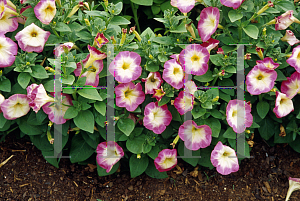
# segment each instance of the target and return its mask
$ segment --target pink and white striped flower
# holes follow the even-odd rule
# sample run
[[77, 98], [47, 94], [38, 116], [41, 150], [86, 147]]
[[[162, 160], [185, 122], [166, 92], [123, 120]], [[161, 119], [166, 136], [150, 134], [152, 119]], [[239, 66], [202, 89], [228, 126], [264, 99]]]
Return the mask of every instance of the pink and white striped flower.
[[237, 133], [241, 133], [245, 131], [246, 127], [250, 127], [252, 125], [253, 121], [253, 117], [251, 113], [251, 108], [249, 104], [244, 101], [235, 99], [236, 100], [230, 100], [226, 108], [226, 119], [230, 127], [232, 127], [235, 132]]
[[197, 87], [194, 81], [189, 80], [189, 82], [188, 80], [185, 84], [184, 82], [185, 88], [185, 92], [190, 94], [193, 95], [194, 95], [194, 92], [197, 91]]
[[30, 110], [29, 103], [30, 99], [24, 94], [14, 94], [7, 99], [3, 101], [1, 105], [1, 109], [3, 113], [4, 118], [8, 119], [9, 120], [13, 120], [26, 115]]
[[165, 93], [162, 86], [161, 87], [160, 89], [154, 89], [154, 93], [152, 97], [152, 98], [156, 98], [157, 101], [160, 101], [163, 96], [165, 95]]
[[202, 41], [204, 42], [210, 39], [211, 35], [215, 32], [217, 28], [219, 23], [220, 13], [218, 8], [216, 7], [207, 7], [202, 10], [200, 14], [200, 19], [198, 23], [198, 32], [200, 36]]
[[292, 178], [290, 177], [288, 178], [289, 182], [289, 187], [285, 201], [288, 201], [292, 193], [297, 190], [300, 190], [300, 178]]
[[0, 34], [0, 68], [7, 67], [11, 66], [14, 62], [15, 60], [15, 55], [17, 55], [18, 47], [16, 43], [14, 42], [9, 38], [5, 37], [5, 36]]
[[208, 51], [209, 52], [216, 47], [217, 47], [220, 41], [219, 41], [215, 39], [210, 38], [210, 39], [205, 42], [204, 41], [201, 45], [200, 43], [201, 46], [206, 48]]
[[35, 6], [34, 11], [35, 15], [43, 24], [47, 24], [48, 25], [53, 19], [56, 13], [56, 9], [55, 0], [40, 0], [40, 2]]
[[263, 65], [261, 66], [266, 68], [264, 69], [271, 70], [275, 70], [278, 66], [279, 68], [279, 64], [274, 62], [272, 59], [273, 58], [267, 57], [262, 60], [258, 60], [256, 61], [257, 65]]
[[116, 100], [116, 105], [119, 107], [124, 107], [129, 111], [135, 111], [138, 106], [139, 105], [144, 102], [145, 98], [145, 95], [143, 91], [142, 92], [142, 87], [140, 83], [138, 83], [135, 85], [131, 82], [127, 82], [129, 83], [124, 83], [120, 84], [115, 88]]
[[18, 14], [15, 10], [16, 8], [12, 2], [4, 0], [0, 0], [0, 20], [6, 12], [6, 14], [11, 14], [17, 16]]
[[115, 164], [124, 156], [124, 152], [122, 148], [116, 142], [112, 141], [107, 141], [109, 142], [102, 142], [98, 145], [96, 150], [97, 154], [96, 158], [97, 160], [98, 165], [103, 168], [106, 169], [106, 172], [109, 173]]
[[281, 38], [282, 41], [286, 42], [290, 45], [292, 46], [298, 43], [300, 43], [300, 42], [295, 36], [293, 32], [289, 30], [286, 30], [286, 32], [285, 36]]
[[172, 59], [167, 61], [166, 61], [164, 65], [163, 75], [163, 79], [174, 88], [179, 89], [183, 87], [184, 81], [184, 72], [182, 66], [175, 60], [177, 59]]
[[89, 53], [89, 57], [87, 61], [84, 66], [84, 68], [88, 68], [90, 66], [97, 60], [102, 60], [106, 58], [107, 56], [106, 54], [101, 52], [102, 51], [97, 50], [96, 48], [89, 45], [88, 44], [88, 48], [90, 55]]
[[182, 124], [179, 128], [178, 132], [179, 136], [185, 143], [186, 148], [194, 151], [199, 149], [208, 147], [211, 143], [212, 137], [212, 132], [211, 128], [207, 125], [203, 125], [199, 126], [193, 121], [192, 120], [188, 120]]
[[162, 106], [158, 106], [158, 102], [152, 102], [145, 106], [143, 123], [146, 128], [153, 131], [153, 132], [157, 134], [161, 134], [166, 128], [170, 123], [172, 119], [172, 117], [171, 113], [168, 109], [167, 105], [166, 104]]
[[[95, 60], [89, 68], [89, 70], [82, 74], [81, 77], [86, 77], [86, 80], [85, 85], [98, 86], [99, 82], [99, 74], [103, 69], [103, 60]], [[74, 71], [75, 76], [79, 76], [81, 74], [82, 70], [82, 66], [80, 62], [77, 63], [77, 67]], [[87, 57], [87, 58], [82, 61], [83, 65], [85, 65], [88, 60], [90, 56], [89, 54]]]
[[277, 72], [273, 70], [269, 70], [264, 67], [264, 65], [257, 65], [253, 67], [253, 68], [248, 74], [246, 77], [246, 83], [248, 92], [253, 95], [259, 95], [259, 94], [268, 92], [274, 87], [275, 81], [277, 78]]
[[276, 91], [276, 97], [275, 108], [273, 110], [277, 118], [281, 118], [285, 116], [286, 116], [293, 111], [294, 111], [293, 101], [289, 98], [286, 95], [286, 94]]
[[0, 95], [0, 113], [2, 113], [1, 106], [2, 103], [4, 102], [5, 98], [1, 93]]
[[300, 23], [300, 21], [296, 18], [293, 16], [293, 10], [289, 10], [287, 11], [277, 18], [275, 18], [276, 22], [275, 25], [275, 29], [278, 30], [284, 30], [290, 26], [293, 22]]
[[27, 87], [27, 96], [30, 100], [29, 105], [36, 113], [39, 111], [42, 106], [49, 102], [54, 102], [54, 98], [51, 97], [47, 95], [46, 91], [43, 85], [41, 84], [39, 85], [35, 84], [31, 84], [31, 85]]
[[221, 174], [223, 175], [227, 175], [233, 172], [237, 172], [239, 170], [239, 166], [238, 159], [236, 155], [235, 150], [229, 147], [230, 146], [223, 145], [221, 141], [219, 141], [215, 147], [211, 154], [211, 162], [214, 167], [216, 167], [217, 171]]
[[6, 34], [7, 32], [11, 32], [15, 31], [18, 27], [17, 17], [16, 19], [15, 15], [17, 14], [12, 14], [9, 12], [5, 12], [8, 10], [16, 12], [12, 9], [7, 9], [7, 7], [4, 7], [2, 13], [1, 10], [2, 10], [1, 7], [2, 7], [0, 4], [0, 25], [1, 29], [0, 30], [0, 34]]
[[233, 7], [231, 8], [236, 9], [240, 7], [241, 5], [245, 0], [220, 0], [221, 4], [227, 7]]
[[171, 2], [170, 2], [173, 7], [177, 7], [182, 13], [187, 13], [189, 12], [194, 8], [195, 4], [196, 1], [194, 0], [171, 0]]
[[105, 44], [109, 42], [109, 40], [105, 37], [103, 33], [98, 33], [96, 37], [95, 36], [95, 41], [98, 47], [100, 48]]
[[187, 46], [184, 50], [182, 50], [179, 56], [180, 63], [181, 63], [184, 69], [185, 73], [189, 74], [198, 75], [203, 75], [207, 72], [208, 68], [208, 64], [207, 63], [209, 60], [210, 55], [207, 49], [198, 44], [192, 44]]
[[134, 52], [127, 51], [123, 51], [118, 54], [111, 63], [109, 67], [109, 72], [114, 76], [117, 81], [123, 83], [127, 83], [133, 81], [137, 79], [141, 76], [142, 70], [141, 65], [140, 67], [141, 59], [140, 55]]
[[21, 31], [16, 34], [15, 38], [18, 42], [19, 46], [23, 51], [32, 52], [34, 51], [35, 52], [39, 53], [43, 51], [44, 47], [44, 46], [50, 35], [50, 33], [49, 31], [45, 31], [37, 26], [33, 23], [32, 24], [26, 27]]
[[187, 112], [192, 110], [193, 108], [194, 100], [194, 96], [192, 94], [182, 91], [181, 90], [176, 99], [175, 97], [174, 104], [174, 105], [177, 110], [180, 114], [180, 115], [184, 115]]
[[300, 46], [296, 46], [298, 47], [293, 48], [292, 55], [285, 61], [289, 64], [293, 67], [294, 67], [297, 72], [300, 73]]
[[76, 45], [72, 42], [67, 42], [65, 43], [60, 45], [53, 50], [53, 54], [57, 57], [60, 57], [63, 52], [68, 52]]
[[298, 92], [300, 95], [300, 72], [299, 74], [296, 70], [291, 76], [292, 77], [287, 77], [287, 80], [283, 81], [282, 80], [281, 87], [281, 92], [285, 94], [290, 99], [292, 99]]
[[145, 82], [145, 94], [154, 94], [154, 90], [157, 89], [159, 89], [163, 81], [159, 72], [151, 72], [149, 73], [147, 78], [143, 78], [142, 81]]
[[175, 149], [162, 149], [164, 150], [160, 151], [157, 157], [156, 159], [155, 157], [154, 163], [156, 168], [159, 172], [163, 172], [168, 171], [174, 168], [177, 164], [177, 150]]
[[[72, 101], [71, 96], [67, 94], [61, 93], [62, 99], [61, 103], [63, 104], [54, 103], [54, 105], [50, 106], [52, 103], [53, 102], [49, 102], [42, 106], [43, 111], [47, 114], [48, 114], [48, 118], [51, 119], [49, 120], [56, 124], [63, 124], [70, 119], [65, 119], [63, 118], [67, 109], [70, 107], [64, 105], [66, 105], [72, 106], [73, 105]], [[54, 93], [53, 92], [49, 93], [54, 97]]]

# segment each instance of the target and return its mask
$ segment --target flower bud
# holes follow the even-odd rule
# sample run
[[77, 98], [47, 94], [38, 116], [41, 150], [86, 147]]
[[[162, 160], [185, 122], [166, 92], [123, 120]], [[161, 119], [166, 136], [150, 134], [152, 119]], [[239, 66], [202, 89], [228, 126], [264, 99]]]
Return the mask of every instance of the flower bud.
[[70, 13], [69, 13], [67, 17], [69, 18], [75, 14], [78, 10], [79, 9], [79, 5], [75, 5], [77, 6], [74, 6]]
[[191, 24], [193, 23], [191, 21], [189, 24], [185, 24], [186, 29], [189, 31], [193, 38], [196, 38], [196, 36], [193, 28]]
[[87, 26], [90, 26], [91, 25], [88, 19], [84, 19], [85, 22]]

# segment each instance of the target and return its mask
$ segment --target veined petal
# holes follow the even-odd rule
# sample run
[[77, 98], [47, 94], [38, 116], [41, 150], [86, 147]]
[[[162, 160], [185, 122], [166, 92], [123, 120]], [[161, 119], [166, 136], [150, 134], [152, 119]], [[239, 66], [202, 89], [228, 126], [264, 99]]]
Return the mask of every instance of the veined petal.
[[280, 39], [283, 41], [289, 42], [287, 43], [292, 46], [298, 43], [300, 43], [300, 42], [295, 36], [293, 32], [289, 30], [286, 30], [286, 32], [285, 36]]
[[0, 113], [2, 113], [1, 106], [2, 103], [4, 102], [5, 98], [1, 93], [0, 95]]
[[282, 81], [281, 88], [281, 92], [287, 95], [288, 98], [291, 99], [298, 93], [300, 93], [300, 73], [298, 73], [297, 71], [293, 73], [290, 78], [288, 76], [286, 81]]
[[208, 51], [209, 52], [216, 47], [217, 47], [220, 41], [219, 41], [215, 39], [210, 38], [210, 39], [205, 42], [204, 41], [201, 45], [200, 43], [201, 46], [206, 48]]
[[30, 100], [29, 105], [36, 113], [39, 111], [42, 106], [49, 102], [54, 102], [54, 100], [53, 98], [48, 96], [44, 87], [41, 83], [40, 85], [35, 84], [31, 84], [31, 85], [27, 87], [27, 96]]
[[294, 21], [293, 10], [289, 10], [287, 11], [277, 18], [276, 19], [275, 29], [278, 30], [283, 30], [289, 27]]
[[221, 4], [225, 5], [223, 6], [232, 7], [234, 9], [236, 9], [245, 1], [243, 0], [220, 0]]
[[187, 13], [191, 11], [195, 5], [195, 0], [171, 0], [171, 4], [173, 7], [177, 7], [182, 13]]
[[151, 72], [147, 75], [149, 76], [141, 81], [145, 82], [145, 93], [148, 94], [154, 94], [154, 90], [159, 88], [161, 85], [163, 81], [159, 72]]
[[300, 73], [300, 46], [298, 46], [294, 48], [292, 52], [292, 56], [287, 59], [286, 62], [292, 66], [293, 67], [294, 67], [297, 72]]
[[18, 47], [16, 43], [11, 40], [11, 39], [4, 36], [5, 35], [0, 35], [0, 68], [4, 67], [8, 67], [12, 65], [14, 63], [15, 59], [15, 55], [17, 55], [17, 53]]
[[276, 92], [276, 97], [275, 108], [273, 110], [277, 118], [281, 118], [288, 115], [290, 112], [294, 111], [293, 101], [286, 96], [286, 94], [281, 93], [277, 91]]
[[96, 37], [95, 38], [96, 43], [99, 48], [100, 48], [105, 44], [109, 42], [109, 40], [105, 37], [103, 33], [98, 33]]
[[288, 201], [293, 191], [300, 190], [300, 179], [298, 178], [292, 178], [290, 177], [288, 178], [289, 182], [289, 188], [287, 193], [286, 200], [284, 201]]
[[4, 118], [5, 118], [9, 120], [13, 120], [23, 116], [27, 114], [28, 113], [30, 109], [29, 105], [29, 101], [30, 101], [25, 94], [14, 94], [7, 99], [3, 101], [1, 105], [1, 109], [3, 113]]
[[219, 22], [220, 14], [219, 9], [215, 7], [207, 7], [202, 10], [200, 14], [200, 19], [198, 23], [198, 31], [202, 41], [204, 42], [207, 41], [216, 30], [218, 26]]
[[157, 159], [156, 157], [154, 161], [154, 162], [156, 169], [160, 172], [168, 171], [174, 168], [177, 164], [177, 153], [176, 149], [165, 149], [158, 153]]
[[180, 114], [180, 115], [184, 115], [187, 112], [192, 110], [193, 108], [194, 101], [194, 97], [193, 95], [189, 93], [184, 93], [186, 92], [182, 91], [178, 94], [178, 96], [179, 97], [175, 98], [174, 103], [175, 108], [177, 109]]
[[0, 31], [0, 35], [2, 34], [6, 34], [7, 32], [11, 32], [15, 31], [18, 27], [18, 23], [16, 18], [15, 18], [13, 14], [10, 14], [5, 12], [2, 16], [2, 18], [0, 20], [0, 27], [1, 27]]
[[44, 24], [49, 24], [52, 20], [54, 17], [56, 13], [56, 9], [55, 0], [40, 0], [40, 2], [35, 6], [34, 11], [35, 14], [38, 19]]
[[194, 95], [194, 92], [197, 91], [197, 87], [194, 81], [186, 81], [188, 82], [184, 83], [185, 87], [185, 92], [189, 93], [193, 95]]
[[172, 59], [167, 61], [166, 61], [164, 65], [163, 75], [163, 79], [174, 88], [179, 89], [183, 87], [184, 81], [184, 72], [182, 66], [175, 60], [177, 59]]
[[262, 65], [262, 67], [264, 67], [268, 70], [275, 70], [278, 66], [279, 68], [279, 64], [274, 62], [272, 58], [268, 57], [267, 57], [262, 60], [258, 60], [256, 61], [257, 65]]

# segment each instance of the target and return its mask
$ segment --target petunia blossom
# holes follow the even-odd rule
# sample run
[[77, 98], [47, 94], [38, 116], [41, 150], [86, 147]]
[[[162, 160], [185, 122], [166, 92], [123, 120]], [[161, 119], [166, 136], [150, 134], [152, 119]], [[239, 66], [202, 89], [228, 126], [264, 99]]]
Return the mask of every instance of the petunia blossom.
[[142, 70], [141, 65], [140, 67], [141, 62], [141, 58], [140, 55], [134, 52], [127, 51], [123, 51], [118, 54], [114, 59], [109, 66], [109, 72], [115, 77], [116, 81], [123, 83], [127, 83], [133, 81], [137, 79], [141, 76]]
[[232, 127], [235, 132], [237, 133], [241, 133], [245, 131], [246, 127], [250, 127], [252, 125], [253, 121], [253, 117], [251, 113], [251, 108], [249, 104], [244, 101], [235, 99], [234, 100], [230, 100], [226, 108], [226, 119], [230, 127]]
[[72, 42], [67, 42], [65, 43], [60, 45], [56, 47], [53, 51], [54, 55], [57, 57], [61, 56], [62, 53], [65, 52], [67, 53], [68, 52], [76, 45]]
[[99, 166], [107, 170], [105, 171], [108, 173], [109, 173], [115, 164], [124, 156], [124, 152], [122, 148], [117, 143], [113, 141], [111, 141], [105, 142], [107, 141], [99, 143], [96, 150], [97, 154], [96, 159]]
[[0, 113], [2, 113], [1, 106], [2, 103], [4, 102], [5, 98], [1, 93], [0, 95]]
[[44, 47], [44, 46], [50, 35], [50, 33], [49, 31], [45, 31], [37, 26], [33, 23], [28, 26], [27, 26], [21, 31], [16, 34], [15, 38], [18, 42], [19, 46], [23, 51], [32, 52], [34, 51], [35, 52], [39, 53], [43, 51]]
[[179, 128], [179, 129], [178, 133], [180, 137], [185, 143], [186, 148], [194, 151], [199, 149], [208, 147], [211, 143], [212, 139], [212, 132], [211, 128], [207, 125], [202, 125], [198, 126], [195, 122], [191, 120], [186, 120]]
[[220, 0], [221, 4], [227, 7], [233, 7], [231, 8], [236, 9], [240, 7], [241, 5], [245, 0]]
[[[69, 107], [73, 105], [72, 101], [71, 96], [67, 94], [61, 93], [62, 100], [61, 102], [62, 104], [55, 102], [52, 106], [52, 102], [49, 102], [42, 106], [43, 111], [47, 114], [48, 114], [48, 118], [51, 119], [49, 120], [56, 124], [63, 124], [69, 119], [64, 119], [64, 116], [66, 111]], [[54, 93], [53, 92], [49, 93], [54, 97]], [[65, 106], [68, 105], [70, 106]]]
[[4, 118], [8, 119], [9, 120], [13, 120], [26, 115], [30, 110], [29, 101], [31, 100], [24, 94], [14, 94], [7, 99], [3, 101], [1, 105], [1, 109], [3, 113]]
[[295, 72], [290, 76], [292, 77], [287, 77], [287, 80], [283, 81], [282, 80], [281, 87], [281, 92], [285, 94], [290, 99], [292, 99], [298, 92], [300, 95], [300, 73], [296, 72]]
[[218, 8], [216, 7], [207, 7], [202, 10], [200, 14], [200, 19], [198, 23], [198, 32], [200, 36], [202, 41], [205, 42], [210, 39], [211, 35], [215, 32], [217, 28], [219, 23], [220, 13]]
[[275, 81], [277, 78], [277, 72], [273, 70], [269, 70], [263, 65], [257, 65], [253, 67], [253, 68], [248, 74], [246, 77], [246, 83], [248, 92], [253, 95], [259, 95], [259, 94], [268, 92], [274, 87]]
[[216, 167], [217, 171], [221, 174], [223, 175], [227, 175], [233, 172], [237, 172], [239, 170], [239, 166], [238, 159], [236, 155], [235, 150], [229, 147], [230, 146], [223, 145], [221, 141], [219, 141], [215, 147], [211, 154], [211, 158], [210, 159], [213, 166]]
[[53, 19], [56, 13], [56, 7], [55, 0], [40, 0], [38, 4], [34, 7], [34, 11], [35, 15], [43, 24], [47, 24], [48, 25]]
[[266, 68], [264, 69], [271, 70], [275, 70], [278, 66], [279, 68], [279, 64], [274, 62], [272, 58], [268, 57], [267, 57], [262, 60], [258, 60], [256, 61], [257, 65], [263, 65], [261, 66]]
[[300, 190], [300, 178], [292, 178], [290, 177], [288, 178], [289, 182], [289, 187], [285, 201], [288, 201], [292, 193], [297, 190]]
[[198, 75], [203, 75], [207, 72], [208, 68], [208, 63], [210, 56], [210, 55], [207, 49], [198, 44], [191, 44], [186, 47], [186, 48], [182, 50], [179, 56], [179, 60], [182, 65], [184, 69], [185, 73], [189, 74]]
[[97, 60], [102, 60], [106, 58], [107, 56], [106, 54], [101, 52], [102, 51], [97, 50], [96, 48], [89, 45], [88, 44], [88, 49], [90, 54], [88, 55], [90, 55], [87, 61], [84, 66], [84, 68], [87, 68], [93, 64], [91, 63], [95, 63], [93, 62]]
[[105, 37], [103, 33], [98, 33], [96, 37], [95, 36], [95, 41], [98, 47], [100, 48], [105, 44], [109, 42], [109, 40]]
[[182, 91], [181, 90], [176, 99], [175, 97], [174, 104], [174, 105], [177, 110], [180, 114], [180, 115], [184, 115], [187, 112], [192, 110], [193, 108], [194, 100], [194, 96], [192, 94]]
[[275, 30], [284, 30], [290, 26], [293, 22], [300, 23], [300, 21], [296, 18], [293, 16], [293, 10], [289, 10], [287, 11], [277, 18], [275, 18], [276, 23], [275, 24]]
[[16, 43], [9, 38], [4, 36], [0, 34], [0, 68], [7, 67], [11, 66], [14, 62], [15, 60], [15, 55], [17, 55], [18, 47]]
[[144, 102], [145, 98], [145, 95], [143, 91], [142, 92], [142, 87], [140, 83], [138, 83], [135, 85], [131, 82], [127, 83], [122, 83], [115, 87], [116, 101], [116, 105], [119, 107], [124, 107], [129, 111], [134, 111], [140, 104]]
[[145, 94], [154, 94], [154, 90], [157, 89], [159, 89], [163, 81], [159, 72], [151, 72], [149, 73], [147, 78], [143, 78], [142, 81], [145, 82]]
[[43, 85], [41, 84], [39, 85], [35, 84], [31, 84], [31, 85], [27, 87], [27, 96], [30, 100], [29, 105], [36, 113], [39, 111], [42, 106], [49, 102], [54, 102], [54, 98], [51, 97], [47, 95], [46, 91]]
[[[5, 9], [8, 10], [6, 6], [3, 8], [1, 5], [0, 8], [0, 25], [1, 29], [0, 30], [0, 34], [6, 34], [7, 32], [11, 32], [15, 31], [18, 27], [18, 22], [16, 17], [16, 14], [11, 14], [11, 12], [6, 12]], [[14, 11], [15, 10], [9, 9], [10, 11]]]
[[293, 32], [289, 30], [286, 30], [286, 32], [285, 36], [282, 37], [281, 40], [282, 41], [286, 42], [290, 45], [292, 46], [298, 43], [300, 43], [300, 42], [295, 36]]
[[11, 14], [15, 16], [19, 15], [18, 14], [15, 10], [16, 8], [12, 2], [5, 0], [0, 0], [0, 20], [6, 12], [6, 14]]
[[160, 101], [161, 99], [165, 94], [165, 93], [162, 86], [160, 86], [162, 87], [158, 89], [154, 89], [154, 93], [152, 97], [152, 98], [156, 98], [157, 101]]
[[196, 1], [194, 0], [171, 0], [170, 4], [174, 7], [176, 7], [183, 13], [187, 13], [189, 12], [194, 8], [195, 4]]
[[161, 134], [166, 128], [170, 123], [172, 119], [172, 117], [171, 113], [168, 109], [167, 105], [166, 104], [162, 106], [158, 106], [158, 102], [152, 102], [148, 104], [147, 104], [144, 111], [144, 116], [143, 123], [146, 128], [153, 131], [153, 132], [157, 134]]
[[175, 149], [163, 149], [163, 150], [159, 152], [157, 157], [155, 158], [154, 163], [156, 168], [159, 172], [163, 172], [168, 171], [174, 168], [177, 164], [177, 150]]
[[184, 83], [185, 88], [185, 92], [190, 94], [194, 95], [195, 91], [197, 91], [197, 87], [194, 81], [188, 80], [190, 81], [188, 81]]
[[281, 118], [285, 116], [286, 116], [293, 111], [294, 111], [293, 101], [289, 98], [286, 95], [286, 94], [276, 91], [276, 93], [275, 108], [273, 110], [277, 118]]
[[177, 59], [172, 59], [167, 61], [166, 61], [164, 65], [163, 75], [163, 79], [174, 88], [179, 89], [183, 87], [184, 81], [184, 72], [182, 66], [175, 60]]
[[289, 65], [290, 63], [290, 66], [294, 67], [297, 72], [300, 73], [300, 46], [296, 46], [298, 47], [293, 48], [292, 54], [286, 61]]
[[210, 39], [205, 42], [204, 41], [201, 45], [200, 43], [201, 46], [206, 48], [208, 51], [209, 52], [216, 47], [217, 47], [220, 41], [219, 41], [215, 39], [210, 38]]

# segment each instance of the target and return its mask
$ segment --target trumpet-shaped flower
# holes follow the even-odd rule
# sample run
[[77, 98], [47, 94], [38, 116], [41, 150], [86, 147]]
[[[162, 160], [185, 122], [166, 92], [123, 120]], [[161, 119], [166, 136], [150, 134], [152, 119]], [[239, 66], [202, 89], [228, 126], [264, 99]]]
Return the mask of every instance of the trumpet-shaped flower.
[[286, 94], [276, 91], [276, 95], [275, 108], [273, 110], [277, 118], [281, 118], [288, 115], [290, 112], [294, 111], [293, 101], [289, 98], [286, 95]]
[[0, 20], [6, 12], [8, 14], [12, 14], [16, 16], [19, 14], [15, 11], [16, 7], [14, 5], [13, 7], [11, 6], [15, 4], [12, 4], [12, 2], [4, 0], [0, 0]]
[[293, 32], [289, 30], [286, 30], [286, 32], [285, 36], [281, 38], [282, 41], [286, 42], [290, 45], [292, 46], [298, 43], [300, 43], [300, 42], [295, 36]]
[[124, 156], [124, 152], [123, 150], [116, 142], [112, 141], [107, 141], [109, 142], [103, 142], [98, 145], [96, 150], [97, 154], [96, 158], [97, 160], [98, 165], [103, 168], [106, 169], [106, 172], [109, 173], [115, 164]]
[[277, 18], [275, 18], [276, 22], [275, 27], [276, 30], [284, 30], [290, 26], [293, 22], [300, 23], [300, 21], [296, 18], [293, 16], [293, 10], [289, 10], [287, 11]]
[[26, 27], [21, 31], [17, 33], [15, 37], [18, 42], [19, 46], [23, 51], [32, 52], [34, 51], [35, 52], [39, 53], [43, 51], [44, 47], [44, 46], [50, 35], [50, 33], [49, 31], [45, 31], [37, 26], [33, 23], [32, 24]]
[[141, 59], [140, 55], [134, 52], [127, 51], [123, 51], [118, 54], [114, 59], [109, 66], [109, 72], [114, 76], [117, 81], [123, 83], [127, 83], [133, 81], [137, 79], [141, 76], [142, 70], [141, 65], [140, 67]]
[[211, 154], [211, 162], [214, 167], [216, 167], [217, 171], [221, 174], [223, 175], [227, 175], [233, 172], [237, 172], [239, 170], [239, 166], [238, 159], [236, 155], [235, 150], [229, 147], [230, 146], [223, 145], [221, 141], [219, 141], [215, 147]]
[[4, 102], [5, 98], [1, 93], [0, 95], [0, 113], [2, 113], [1, 106], [2, 103]]
[[296, 46], [298, 47], [293, 48], [292, 55], [285, 61], [289, 64], [293, 67], [294, 67], [297, 72], [300, 73], [300, 46]]
[[297, 190], [300, 190], [300, 178], [293, 178], [289, 177], [289, 188], [287, 193], [286, 200], [284, 201], [288, 201], [292, 193], [293, 192]]
[[55, 0], [40, 0], [40, 2], [35, 6], [34, 11], [34, 12], [36, 16], [43, 24], [47, 24], [47, 25], [51, 22], [54, 17], [56, 13], [56, 9]]
[[[8, 10], [16, 12], [12, 9], [7, 9], [7, 7], [4, 7], [4, 8], [0, 5], [0, 25], [1, 29], [0, 30], [0, 34], [6, 34], [7, 32], [11, 32], [15, 31], [18, 27], [18, 22], [16, 17], [14, 16], [17, 14], [11, 14], [11, 12], [7, 12], [7, 10]], [[2, 10], [4, 11], [1, 12], [1, 10]]]
[[201, 46], [206, 48], [208, 51], [209, 52], [216, 47], [217, 47], [220, 41], [219, 41], [215, 39], [210, 38], [210, 39], [205, 42], [202, 43]]
[[0, 34], [0, 68], [7, 67], [11, 66], [14, 62], [15, 60], [15, 55], [17, 55], [18, 47], [16, 43], [14, 42], [9, 38], [5, 37], [5, 36]]
[[221, 4], [227, 7], [233, 7], [231, 8], [236, 9], [240, 7], [241, 5], [245, 0], [220, 0]]
[[273, 58], [267, 57], [262, 60], [258, 60], [256, 61], [257, 65], [263, 65], [261, 66], [266, 68], [265, 69], [269, 70], [273, 70], [277, 68], [279, 65], [279, 64], [274, 62], [272, 59]]
[[89, 45], [88, 44], [88, 49], [90, 54], [88, 55], [90, 55], [87, 61], [84, 66], [84, 68], [88, 68], [90, 66], [97, 60], [102, 60], [106, 58], [107, 56], [106, 54], [101, 52], [94, 47], [93, 47]]
[[281, 88], [281, 92], [285, 94], [290, 99], [291, 99], [298, 93], [300, 93], [300, 73], [296, 72], [295, 72], [290, 76], [292, 77], [287, 77], [287, 80], [283, 81], [282, 80]]
[[189, 74], [198, 75], [203, 75], [207, 72], [208, 68], [208, 64], [207, 63], [209, 60], [210, 55], [207, 49], [198, 44], [192, 44], [187, 46], [184, 50], [182, 50], [179, 56], [180, 63], [181, 63], [185, 71], [185, 73]]
[[[72, 101], [71, 96], [67, 94], [61, 93], [62, 99], [61, 104], [59, 103], [54, 103], [53, 106], [51, 102], [49, 102], [42, 106], [43, 111], [47, 114], [48, 114], [48, 118], [51, 119], [49, 120], [56, 124], [63, 124], [69, 119], [65, 119], [63, 118], [64, 116], [66, 111], [69, 107], [65, 105], [73, 106], [71, 105], [73, 105]], [[54, 93], [53, 92], [49, 93], [54, 97]]]
[[[89, 70], [82, 74], [81, 77], [86, 77], [86, 80], [85, 85], [98, 86], [99, 82], [99, 74], [103, 69], [103, 60], [95, 60], [89, 68]], [[77, 63], [77, 67], [74, 71], [75, 76], [79, 76], [81, 74], [82, 70], [82, 66], [80, 62]], [[90, 56], [89, 54], [87, 57], [87, 58], [82, 61], [83, 65], [85, 65], [88, 60]]]
[[248, 74], [246, 77], [246, 83], [248, 92], [253, 95], [259, 95], [259, 94], [268, 92], [274, 87], [275, 81], [277, 78], [277, 72], [273, 70], [267, 70], [265, 66], [264, 68], [264, 65], [256, 65]]
[[154, 163], [156, 168], [159, 172], [163, 172], [168, 171], [174, 168], [177, 164], [177, 153], [176, 149], [162, 149], [164, 150], [160, 151], [157, 157], [156, 159], [155, 157]]
[[198, 31], [202, 41], [204, 42], [210, 39], [211, 35], [215, 32], [217, 28], [219, 23], [220, 13], [218, 8], [216, 7], [207, 7], [202, 10], [200, 14], [200, 19], [198, 23]]
[[192, 94], [182, 91], [178, 94], [178, 96], [179, 97], [175, 98], [174, 103], [175, 108], [177, 109], [181, 116], [187, 112], [192, 110], [193, 108], [194, 100], [194, 96]]
[[194, 92], [197, 91], [197, 87], [194, 81], [186, 81], [188, 82], [184, 83], [185, 87], [185, 92], [190, 94], [193, 95], [194, 95]]
[[173, 7], [177, 7], [182, 13], [187, 13], [189, 12], [194, 8], [195, 4], [195, 0], [171, 0], [171, 2], [170, 2]]
[[67, 42], [67, 43], [62, 44], [57, 47], [53, 50], [54, 55], [57, 57], [61, 56], [62, 53], [65, 52], [67, 53], [68, 52], [75, 46], [75, 44], [71, 42]]
[[152, 98], [156, 98], [157, 101], [160, 101], [163, 96], [165, 95], [165, 93], [162, 86], [161, 87], [160, 89], [154, 89], [154, 93], [152, 97]]
[[22, 94], [14, 94], [7, 99], [3, 101], [1, 105], [1, 109], [3, 113], [4, 118], [9, 119], [7, 120], [12, 120], [16, 119], [25, 115], [30, 111], [29, 102], [30, 100], [26, 95]]
[[124, 107], [129, 111], [135, 111], [138, 106], [139, 105], [144, 102], [145, 98], [145, 95], [143, 91], [142, 92], [142, 87], [140, 83], [138, 83], [135, 85], [131, 82], [127, 83], [124, 83], [120, 84], [115, 88], [116, 100], [116, 105], [119, 107]]
[[31, 85], [27, 87], [27, 96], [30, 100], [29, 105], [36, 113], [39, 111], [42, 106], [49, 102], [54, 102], [54, 100], [53, 98], [48, 96], [44, 87], [41, 83], [40, 85], [35, 84], [31, 84]]
[[154, 90], [159, 88], [161, 85], [163, 81], [159, 72], [151, 72], [149, 73], [147, 78], [143, 78], [142, 81], [145, 82], [145, 93], [148, 94], [154, 94]]
[[98, 47], [100, 48], [105, 44], [109, 42], [109, 40], [105, 37], [103, 33], [98, 33], [96, 37], [95, 36], [95, 41]]
[[184, 81], [184, 72], [182, 66], [175, 60], [177, 59], [172, 59], [167, 61], [166, 61], [164, 65], [163, 75], [163, 79], [174, 88], [179, 89], [183, 87]]
[[150, 130], [157, 134], [161, 134], [166, 128], [170, 123], [172, 119], [172, 117], [171, 113], [168, 109], [167, 105], [166, 104], [162, 106], [158, 106], [158, 102], [152, 102], [147, 105], [146, 106], [144, 112], [144, 117], [143, 122], [145, 127]]
[[230, 100], [227, 106], [226, 111], [226, 119], [230, 127], [232, 127], [235, 132], [237, 133], [241, 133], [245, 131], [246, 127], [250, 127], [252, 125], [253, 121], [253, 117], [251, 113], [251, 108], [249, 104], [244, 101], [235, 99], [236, 100]]
[[199, 149], [208, 147], [210, 145], [212, 138], [212, 132], [211, 128], [207, 125], [203, 125], [199, 126], [193, 121], [192, 120], [188, 120], [182, 124], [179, 128], [179, 129], [178, 133], [180, 137], [185, 143], [186, 148], [194, 151]]

